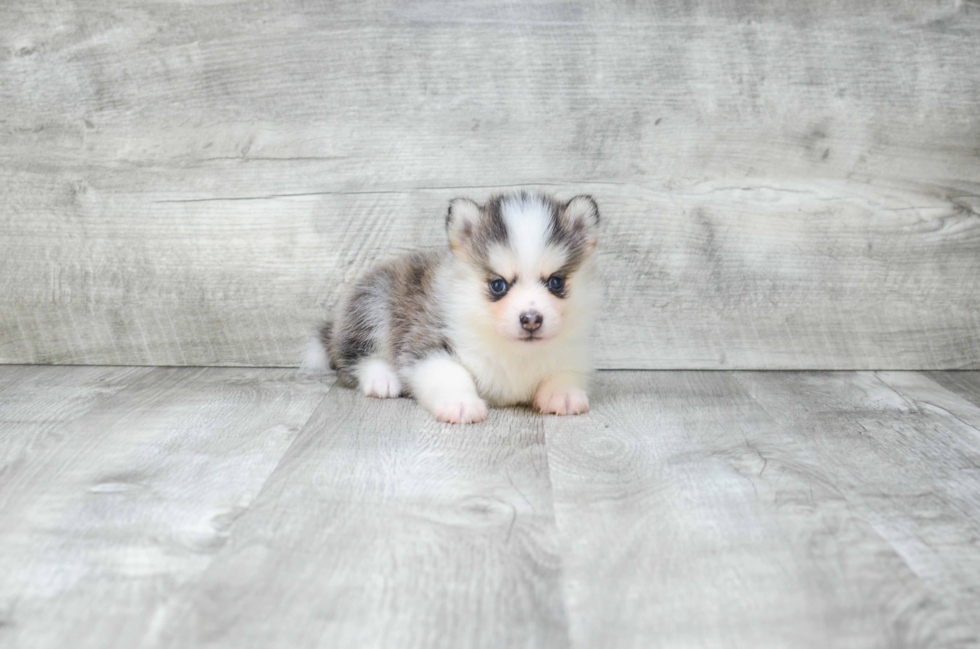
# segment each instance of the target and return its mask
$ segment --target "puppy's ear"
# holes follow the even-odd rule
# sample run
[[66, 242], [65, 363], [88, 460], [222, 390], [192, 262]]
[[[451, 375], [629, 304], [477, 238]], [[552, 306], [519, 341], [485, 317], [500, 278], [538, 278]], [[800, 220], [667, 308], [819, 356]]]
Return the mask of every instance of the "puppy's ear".
[[481, 207], [472, 200], [464, 198], [455, 198], [450, 202], [446, 220], [447, 233], [451, 249], [455, 251], [466, 248], [475, 235], [481, 214]]
[[571, 231], [584, 235], [589, 251], [595, 246], [597, 239], [597, 232], [600, 219], [598, 207], [592, 196], [588, 195], [580, 195], [574, 197], [565, 204], [563, 214], [566, 225]]

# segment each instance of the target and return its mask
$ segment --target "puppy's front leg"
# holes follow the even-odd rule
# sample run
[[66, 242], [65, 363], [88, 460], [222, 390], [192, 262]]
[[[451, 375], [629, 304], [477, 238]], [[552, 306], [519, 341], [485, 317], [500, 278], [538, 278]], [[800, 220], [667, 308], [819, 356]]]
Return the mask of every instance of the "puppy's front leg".
[[534, 406], [544, 414], [569, 415], [578, 415], [589, 411], [589, 402], [586, 390], [586, 375], [582, 372], [567, 371], [556, 373], [547, 379], [538, 387], [534, 401]]
[[416, 363], [411, 369], [408, 377], [412, 392], [419, 404], [431, 413], [439, 421], [450, 423], [473, 423], [482, 421], [486, 418], [487, 410], [486, 402], [479, 397], [472, 377], [464, 367], [446, 353], [438, 353], [427, 357]]

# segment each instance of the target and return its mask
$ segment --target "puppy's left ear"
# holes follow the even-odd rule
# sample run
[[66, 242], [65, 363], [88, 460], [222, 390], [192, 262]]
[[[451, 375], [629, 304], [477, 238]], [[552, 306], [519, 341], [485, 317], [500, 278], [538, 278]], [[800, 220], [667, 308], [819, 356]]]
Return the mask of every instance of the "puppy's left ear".
[[450, 203], [446, 218], [446, 227], [451, 249], [455, 252], [465, 250], [475, 234], [481, 214], [481, 207], [475, 202], [466, 198], [455, 198]]
[[594, 249], [597, 239], [597, 232], [600, 219], [597, 203], [591, 195], [580, 195], [574, 197], [565, 204], [563, 214], [568, 227], [575, 232], [579, 232], [585, 236], [589, 250]]

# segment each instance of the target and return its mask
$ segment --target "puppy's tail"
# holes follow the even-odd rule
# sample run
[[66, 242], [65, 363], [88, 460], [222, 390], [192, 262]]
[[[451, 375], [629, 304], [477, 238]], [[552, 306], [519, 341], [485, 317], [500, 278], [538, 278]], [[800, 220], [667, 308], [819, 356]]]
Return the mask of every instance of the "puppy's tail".
[[316, 335], [311, 337], [308, 341], [301, 365], [302, 370], [310, 372], [325, 372], [328, 368], [333, 369], [332, 364], [329, 359], [329, 346], [333, 329], [333, 322], [327, 321], [320, 328]]

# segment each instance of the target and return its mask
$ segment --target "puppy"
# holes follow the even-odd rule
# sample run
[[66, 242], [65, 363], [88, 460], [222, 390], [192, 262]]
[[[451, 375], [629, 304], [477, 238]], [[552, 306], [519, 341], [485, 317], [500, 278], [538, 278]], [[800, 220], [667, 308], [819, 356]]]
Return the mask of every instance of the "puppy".
[[365, 395], [384, 399], [411, 395], [440, 422], [471, 423], [485, 420], [488, 406], [531, 404], [542, 413], [573, 415], [588, 412], [587, 380], [592, 369], [589, 348], [597, 292], [592, 265], [600, 214], [593, 198], [583, 194], [563, 203], [543, 194], [523, 192], [492, 197], [484, 206], [462, 197], [451, 201], [445, 221], [450, 251], [438, 253], [415, 253], [374, 268], [356, 282], [342, 302], [333, 322], [324, 324], [304, 363], [306, 367], [330, 366], [348, 386], [358, 385]]

